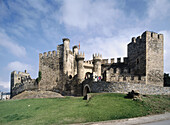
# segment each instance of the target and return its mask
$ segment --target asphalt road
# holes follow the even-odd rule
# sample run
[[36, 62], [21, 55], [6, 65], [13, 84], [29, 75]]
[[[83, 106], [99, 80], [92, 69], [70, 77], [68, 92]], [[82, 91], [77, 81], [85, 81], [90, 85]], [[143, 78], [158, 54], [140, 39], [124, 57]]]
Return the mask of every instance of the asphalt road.
[[163, 114], [155, 115], [140, 117], [127, 119], [115, 120], [108, 121], [96, 122], [87, 123], [75, 124], [71, 124], [74, 125], [140, 125], [138, 124], [143, 125], [170, 125], [170, 113], [167, 113]]
[[141, 124], [144, 125], [170, 125], [170, 120], [165, 120], [163, 121], [159, 121], [145, 124]]

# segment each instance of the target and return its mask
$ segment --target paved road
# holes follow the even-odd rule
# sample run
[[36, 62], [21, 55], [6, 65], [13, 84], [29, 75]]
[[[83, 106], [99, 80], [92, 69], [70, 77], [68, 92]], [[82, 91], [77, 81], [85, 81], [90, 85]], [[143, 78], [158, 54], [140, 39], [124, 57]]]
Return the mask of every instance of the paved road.
[[159, 121], [145, 124], [141, 124], [144, 125], [170, 125], [170, 120], [165, 120], [163, 121]]
[[138, 124], [142, 125], [140, 124], [145, 125], [170, 125], [170, 113], [166, 113], [164, 114], [156, 115], [141, 117], [127, 119], [117, 120], [106, 121], [100, 122], [87, 123], [75, 124], [73, 125], [140, 125]]

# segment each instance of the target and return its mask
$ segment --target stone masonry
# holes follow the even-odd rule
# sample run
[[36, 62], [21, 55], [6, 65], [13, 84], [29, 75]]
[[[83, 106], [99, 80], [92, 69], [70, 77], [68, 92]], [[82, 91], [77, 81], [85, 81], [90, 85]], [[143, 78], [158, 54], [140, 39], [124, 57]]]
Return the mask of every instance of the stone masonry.
[[[73, 46], [71, 51], [70, 48], [70, 41], [67, 37], [63, 39], [63, 44], [57, 45], [57, 51], [50, 51], [39, 54], [39, 70], [42, 74], [42, 78], [39, 84], [39, 89], [45, 91], [53, 91], [61, 93], [63, 95], [79, 95], [77, 96], [83, 95], [83, 91], [84, 81], [89, 81], [90, 84], [93, 81], [101, 81], [109, 83], [118, 83], [124, 86], [128, 86], [124, 84], [131, 84], [132, 86], [138, 84], [142, 84], [144, 88], [148, 85], [159, 87], [163, 87], [164, 62], [163, 57], [163, 34], [158, 34], [154, 32], [145, 31], [142, 35], [137, 37], [138, 38], [133, 37], [131, 42], [127, 46], [127, 57], [124, 57], [122, 62], [121, 58], [117, 58], [117, 62], [115, 61], [116, 59], [112, 58], [109, 64], [109, 59], [103, 59], [101, 54], [93, 54], [93, 58], [90, 60], [85, 60], [85, 54], [80, 52], [77, 46]], [[11, 81], [11, 86], [15, 87], [15, 86]], [[15, 90], [16, 89], [12, 89], [11, 91]], [[94, 90], [95, 88], [91, 86]]]

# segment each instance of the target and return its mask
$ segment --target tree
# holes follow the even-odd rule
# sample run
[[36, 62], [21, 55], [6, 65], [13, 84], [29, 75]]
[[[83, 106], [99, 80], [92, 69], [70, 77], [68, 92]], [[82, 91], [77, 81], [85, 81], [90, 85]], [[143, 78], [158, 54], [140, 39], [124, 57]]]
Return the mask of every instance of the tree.
[[169, 74], [164, 73], [164, 86], [170, 86], [170, 78]]
[[40, 82], [42, 77], [41, 74], [42, 74], [40, 70], [38, 73], [38, 79], [37, 77], [36, 81], [38, 84], [38, 89], [40, 89]]

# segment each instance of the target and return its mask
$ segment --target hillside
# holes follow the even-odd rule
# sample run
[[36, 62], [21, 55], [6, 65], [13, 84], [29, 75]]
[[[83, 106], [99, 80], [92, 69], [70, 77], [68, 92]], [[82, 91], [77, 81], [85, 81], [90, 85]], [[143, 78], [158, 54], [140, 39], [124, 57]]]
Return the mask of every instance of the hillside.
[[92, 94], [93, 96], [89, 101], [85, 100], [81, 97], [74, 97], [56, 98], [28, 99], [18, 100], [0, 101], [0, 124], [7, 125], [11, 125], [26, 124], [30, 125], [45, 124], [67, 124], [84, 122], [88, 122], [101, 121], [118, 119], [129, 118], [148, 115], [151, 114], [161, 113], [170, 111], [170, 96], [148, 96], [142, 97], [142, 100], [133, 101], [132, 99], [126, 99], [124, 94], [104, 93], [106, 94]]
[[55, 92], [49, 91], [25, 91], [13, 97], [12, 99], [24, 99], [39, 98], [50, 98], [63, 97], [61, 94]]

